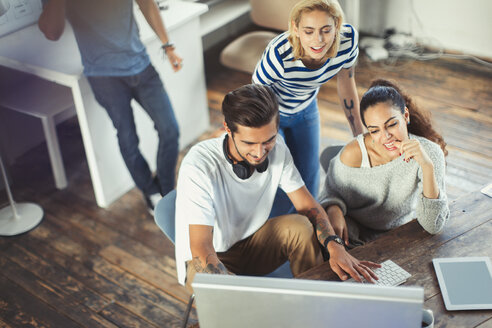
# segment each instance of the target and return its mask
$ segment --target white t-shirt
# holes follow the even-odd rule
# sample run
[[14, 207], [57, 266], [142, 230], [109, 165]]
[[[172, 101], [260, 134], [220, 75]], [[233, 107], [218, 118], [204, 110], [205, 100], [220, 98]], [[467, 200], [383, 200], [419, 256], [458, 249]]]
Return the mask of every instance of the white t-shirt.
[[226, 160], [223, 150], [223, 144], [224, 136], [217, 138], [203, 141], [192, 147], [183, 160], [180, 168], [177, 186], [176, 211], [176, 261], [179, 283], [184, 284], [186, 275], [185, 262], [192, 259], [189, 238], [189, 224], [213, 226], [213, 248], [218, 252], [226, 251], [237, 242], [248, 237], [257, 231], [267, 220], [271, 210], [276, 192], [279, 186], [284, 192], [289, 193], [301, 188], [304, 184], [300, 175], [293, 162], [292, 157], [282, 137], [278, 134], [276, 144], [269, 154], [269, 166], [265, 172], [260, 173], [255, 170], [252, 176], [246, 180], [242, 180], [236, 176], [232, 169], [232, 165]]

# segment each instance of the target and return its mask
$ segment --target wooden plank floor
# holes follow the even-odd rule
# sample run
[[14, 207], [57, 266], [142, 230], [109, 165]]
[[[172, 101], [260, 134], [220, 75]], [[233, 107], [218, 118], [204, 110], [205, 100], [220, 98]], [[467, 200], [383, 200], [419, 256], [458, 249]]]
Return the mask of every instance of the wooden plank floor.
[[[135, 188], [106, 209], [97, 208], [93, 193], [77, 120], [70, 120], [57, 127], [69, 183], [68, 188], [61, 191], [55, 190], [45, 144], [40, 145], [25, 155], [9, 168], [14, 196], [18, 202], [32, 201], [41, 205], [45, 211], [45, 218], [35, 230], [17, 237], [0, 237], [0, 327], [179, 327], [189, 293], [176, 282], [173, 246], [158, 229], [149, 215], [139, 192]], [[388, 69], [380, 65], [368, 63], [362, 56], [356, 70], [356, 78], [361, 95], [374, 77], [395, 78], [424, 107], [432, 111], [438, 127], [448, 143], [447, 182], [449, 198], [453, 199], [492, 181], [492, 72], [479, 65], [462, 61], [446, 60], [406, 63], [395, 69]], [[206, 56], [207, 83], [212, 127], [201, 139], [219, 135], [221, 123], [220, 104], [225, 93], [250, 81], [250, 75], [225, 69], [217, 63], [216, 54], [213, 49]], [[322, 120], [322, 146], [347, 143], [351, 138], [349, 128], [338, 104], [335, 81], [331, 81], [322, 88], [319, 97], [319, 104]], [[8, 202], [5, 193], [0, 193], [0, 208]], [[192, 313], [192, 321], [196, 321], [196, 313]]]

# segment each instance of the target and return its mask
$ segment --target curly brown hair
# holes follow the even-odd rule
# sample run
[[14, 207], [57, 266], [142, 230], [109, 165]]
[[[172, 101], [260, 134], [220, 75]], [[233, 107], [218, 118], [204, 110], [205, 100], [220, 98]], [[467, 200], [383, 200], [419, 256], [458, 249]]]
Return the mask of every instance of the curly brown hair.
[[366, 125], [364, 118], [364, 113], [368, 107], [372, 106], [378, 103], [386, 102], [390, 102], [404, 113], [405, 106], [408, 108], [410, 116], [410, 123], [408, 126], [408, 132], [425, 138], [438, 144], [441, 148], [445, 156], [447, 156], [446, 143], [441, 135], [436, 131], [432, 125], [431, 113], [418, 107], [414, 100], [401, 89], [396, 83], [383, 79], [376, 79], [378, 80], [373, 80], [368, 91], [362, 96], [360, 107], [360, 113], [363, 124]]

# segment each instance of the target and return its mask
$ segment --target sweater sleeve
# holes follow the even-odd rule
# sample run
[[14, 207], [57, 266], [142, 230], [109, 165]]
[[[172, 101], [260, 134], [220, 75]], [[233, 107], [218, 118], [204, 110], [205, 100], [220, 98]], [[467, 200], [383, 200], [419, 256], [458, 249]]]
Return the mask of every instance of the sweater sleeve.
[[319, 196], [319, 202], [323, 208], [333, 205], [338, 205], [341, 209], [345, 217], [347, 210], [346, 205], [342, 197], [338, 192], [341, 186], [338, 185], [338, 181], [336, 172], [341, 169], [341, 163], [339, 157], [341, 155], [337, 155], [336, 157], [331, 160], [322, 190]]
[[420, 168], [418, 174], [420, 179], [419, 184], [419, 188], [420, 194], [417, 203], [416, 213], [418, 222], [428, 232], [432, 234], [436, 234], [442, 230], [448, 219], [450, 214], [445, 187], [445, 161], [443, 152], [438, 145], [426, 140], [426, 144], [424, 147], [434, 165], [434, 172], [439, 191], [439, 197], [435, 199], [426, 198], [423, 194], [422, 170]]

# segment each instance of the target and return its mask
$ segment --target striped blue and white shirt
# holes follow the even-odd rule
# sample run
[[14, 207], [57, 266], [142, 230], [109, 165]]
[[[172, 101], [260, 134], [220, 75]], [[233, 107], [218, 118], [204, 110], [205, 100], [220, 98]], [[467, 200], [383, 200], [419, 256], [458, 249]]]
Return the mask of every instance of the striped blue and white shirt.
[[288, 40], [288, 32], [285, 32], [276, 37], [269, 43], [256, 67], [252, 77], [253, 83], [259, 84], [263, 84], [271, 86], [278, 97], [281, 115], [288, 116], [299, 112], [306, 108], [313, 100], [317, 96], [320, 86], [334, 76], [343, 68], [349, 68], [354, 65], [358, 56], [358, 33], [350, 24], [343, 24], [341, 31], [341, 43], [336, 57], [328, 59], [323, 66], [317, 69], [310, 69], [305, 66], [301, 60], [294, 59], [292, 46]]

